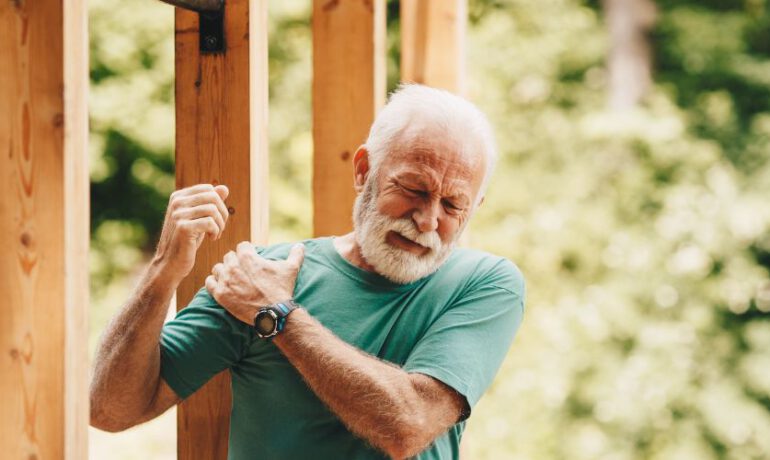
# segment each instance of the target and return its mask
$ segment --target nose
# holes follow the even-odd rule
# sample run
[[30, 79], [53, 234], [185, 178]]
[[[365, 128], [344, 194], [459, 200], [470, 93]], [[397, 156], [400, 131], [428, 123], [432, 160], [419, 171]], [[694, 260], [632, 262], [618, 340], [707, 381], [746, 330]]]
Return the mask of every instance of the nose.
[[426, 233], [436, 231], [438, 227], [438, 219], [440, 210], [439, 207], [439, 203], [435, 200], [430, 200], [419, 205], [414, 211], [412, 215], [412, 218], [418, 230], [422, 233]]

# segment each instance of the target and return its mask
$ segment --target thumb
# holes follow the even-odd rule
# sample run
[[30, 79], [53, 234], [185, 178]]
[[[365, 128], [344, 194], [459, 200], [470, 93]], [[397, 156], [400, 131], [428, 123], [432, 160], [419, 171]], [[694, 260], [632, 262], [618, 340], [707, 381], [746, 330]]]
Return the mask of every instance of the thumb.
[[297, 243], [292, 247], [286, 261], [298, 268], [302, 265], [304, 258], [304, 245], [301, 243]]
[[229, 189], [227, 186], [223, 185], [216, 185], [214, 189], [216, 193], [220, 196], [222, 200], [225, 200], [229, 195]]

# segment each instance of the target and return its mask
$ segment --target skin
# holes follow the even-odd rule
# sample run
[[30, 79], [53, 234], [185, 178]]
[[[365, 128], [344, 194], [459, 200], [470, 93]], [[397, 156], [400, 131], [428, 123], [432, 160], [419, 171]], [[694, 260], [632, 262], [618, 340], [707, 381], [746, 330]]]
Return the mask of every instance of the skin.
[[[425, 375], [406, 372], [394, 365], [367, 354], [341, 340], [300, 308], [287, 317], [285, 330], [273, 340], [311, 388], [351, 431], [395, 458], [406, 458], [417, 454], [455, 423], [467, 404], [463, 397], [441, 382]], [[91, 389], [92, 425], [110, 431], [118, 431], [155, 417], [180, 400], [159, 376], [158, 338], [171, 295], [181, 279], [193, 267], [175, 268], [169, 277], [168, 258], [156, 256], [133, 297], [106, 332], [98, 353], [95, 374]], [[436, 231], [446, 244], [454, 241], [471, 215], [483, 178], [485, 165], [482, 156], [465, 156], [443, 136], [416, 135], [406, 132], [397, 148], [380, 164], [378, 210], [392, 217], [411, 219], [421, 232]], [[269, 261], [256, 254], [251, 243], [242, 242], [213, 268], [205, 284], [213, 297], [236, 318], [250, 325], [259, 307], [291, 298], [303, 257], [303, 246], [294, 246], [285, 261]], [[354, 233], [334, 239], [335, 248], [348, 261], [366, 270], [374, 271], [361, 254]], [[354, 157], [356, 191], [361, 193], [370, 171], [368, 151], [362, 145]], [[393, 232], [385, 240], [391, 245], [421, 255], [427, 249]], [[183, 259], [189, 261], [197, 246], [187, 244]], [[195, 237], [203, 240], [204, 231]]]
[[[467, 222], [474, 209], [474, 199], [478, 196], [486, 166], [483, 155], [462, 155], [455, 144], [439, 133], [425, 135], [431, 131], [426, 127], [418, 126], [411, 131], [405, 132], [399, 146], [380, 164], [379, 185], [380, 192], [377, 202], [379, 212], [395, 218], [410, 218], [421, 232], [436, 231], [445, 244], [452, 243]], [[335, 240], [335, 246], [340, 254], [355, 265], [369, 271], [375, 271], [373, 267], [364, 260], [353, 232]], [[356, 193], [361, 193], [370, 171], [369, 154], [365, 146], [360, 146], [354, 157], [355, 185]], [[425, 254], [427, 249], [391, 231], [386, 241], [395, 246], [419, 255]], [[483, 196], [478, 202], [479, 207], [483, 201]]]
[[202, 184], [174, 192], [170, 198], [159, 243], [154, 256], [129, 300], [107, 328], [97, 349], [94, 372], [90, 387], [90, 422], [92, 426], [111, 432], [120, 431], [153, 418], [181, 400], [160, 377], [160, 361], [159, 340], [161, 328], [172, 297], [182, 279], [189, 274], [193, 267], [197, 250], [205, 237], [218, 239], [224, 230], [229, 214], [224, 202], [229, 192], [227, 187]]

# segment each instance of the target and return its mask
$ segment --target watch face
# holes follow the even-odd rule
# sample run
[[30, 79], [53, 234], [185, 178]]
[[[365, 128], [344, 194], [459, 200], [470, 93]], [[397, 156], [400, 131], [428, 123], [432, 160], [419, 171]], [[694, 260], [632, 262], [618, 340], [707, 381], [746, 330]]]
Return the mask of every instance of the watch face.
[[255, 327], [258, 333], [264, 336], [270, 335], [274, 333], [276, 328], [277, 319], [274, 313], [270, 311], [263, 310], [258, 313], [255, 319]]

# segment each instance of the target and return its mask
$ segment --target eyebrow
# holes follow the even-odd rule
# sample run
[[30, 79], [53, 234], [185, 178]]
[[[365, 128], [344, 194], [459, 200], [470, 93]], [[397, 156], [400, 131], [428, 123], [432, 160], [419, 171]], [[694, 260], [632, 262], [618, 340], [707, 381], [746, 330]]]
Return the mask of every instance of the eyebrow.
[[[415, 184], [424, 188], [430, 188], [427, 182], [421, 177], [411, 172], [400, 174], [393, 177], [394, 180], [400, 183], [404, 181], [410, 182], [414, 182]], [[443, 196], [440, 198], [453, 201], [461, 205], [469, 205], [470, 199], [464, 195], [460, 194], [451, 195]]]

